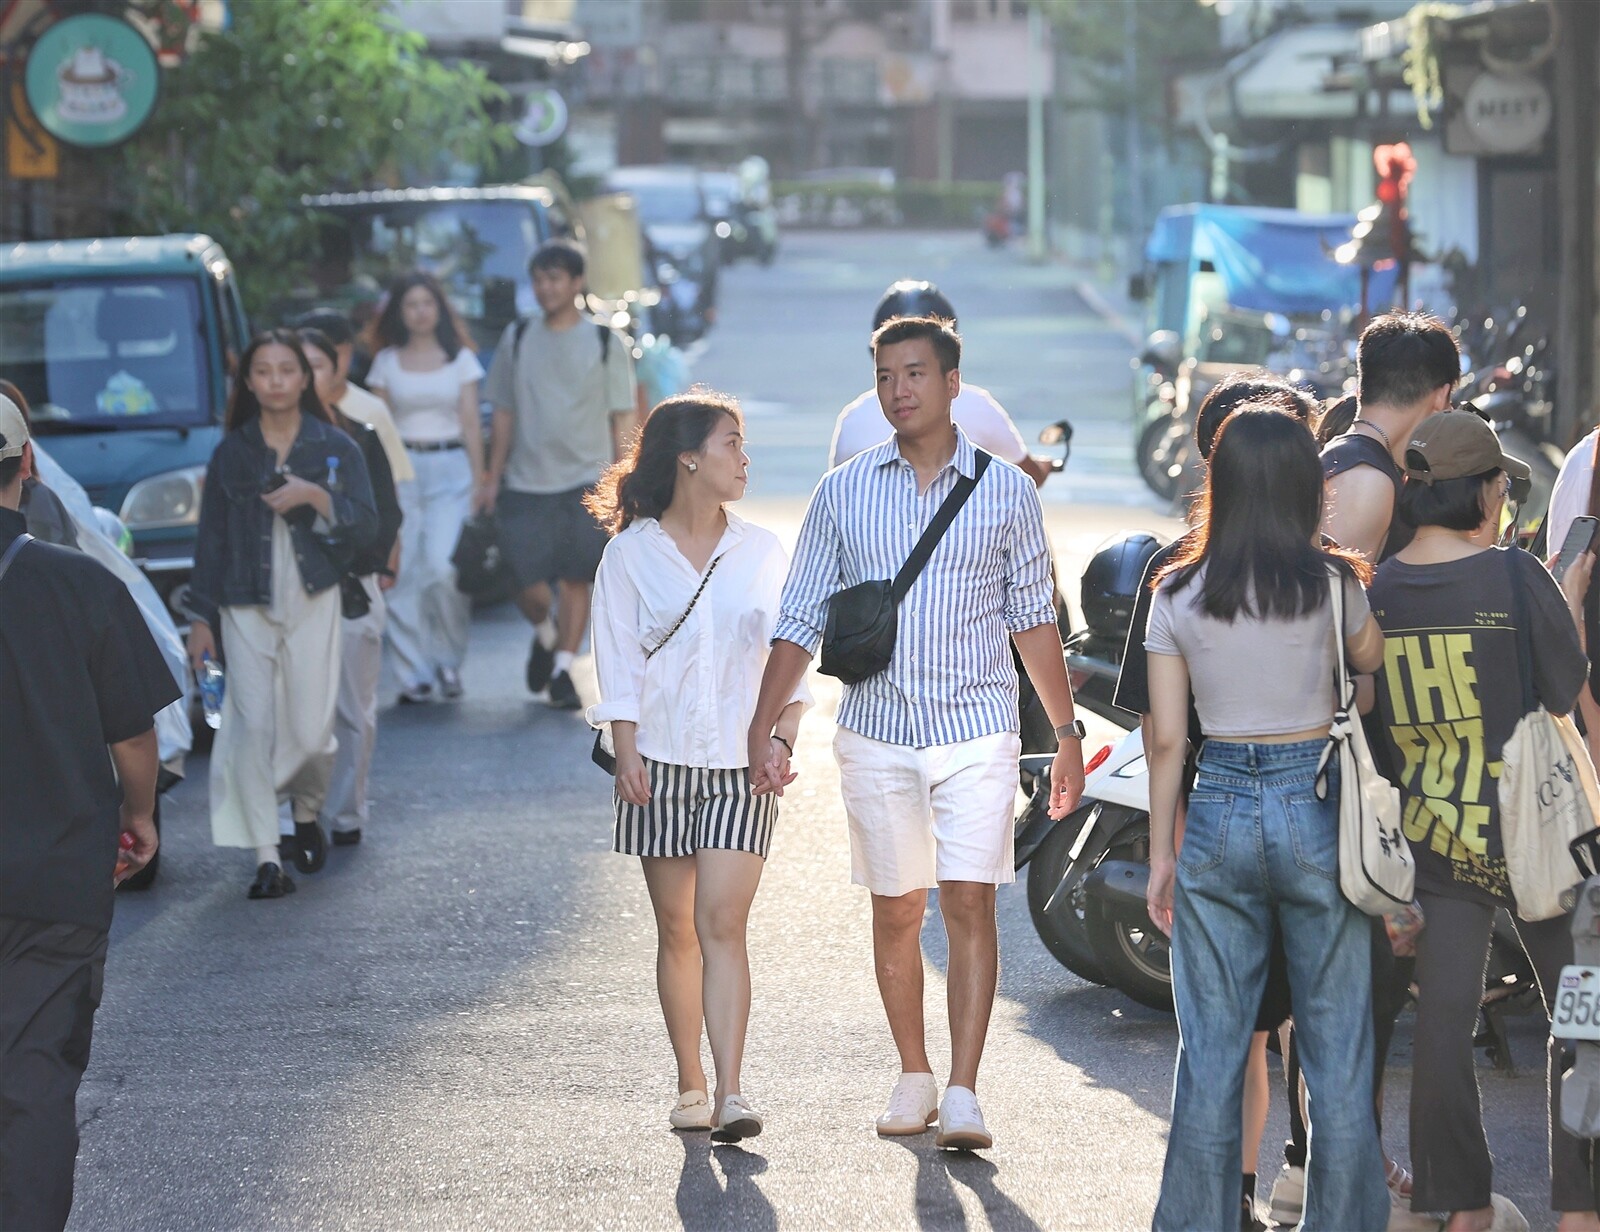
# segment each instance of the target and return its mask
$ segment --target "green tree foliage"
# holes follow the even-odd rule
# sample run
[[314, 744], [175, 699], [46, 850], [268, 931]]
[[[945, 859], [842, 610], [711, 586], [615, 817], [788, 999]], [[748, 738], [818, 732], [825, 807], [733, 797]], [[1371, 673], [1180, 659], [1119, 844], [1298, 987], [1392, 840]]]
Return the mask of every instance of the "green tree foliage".
[[455, 162], [488, 163], [511, 142], [507, 126], [495, 123], [489, 109], [505, 96], [475, 65], [444, 63], [427, 55], [421, 37], [400, 29], [385, 13], [384, 0], [235, 0], [229, 30], [202, 36], [192, 54], [165, 76], [160, 104], [148, 127], [123, 152], [129, 222], [138, 232], [205, 231], [222, 242], [240, 271], [242, 286], [253, 308], [272, 302], [304, 275], [303, 262], [315, 247], [316, 223], [299, 202], [303, 194], [430, 181]]
[[1129, 28], [1134, 32], [1137, 67], [1132, 99], [1146, 123], [1161, 124], [1167, 117], [1167, 91], [1174, 74], [1186, 66], [1213, 61], [1219, 45], [1216, 7], [1200, 0], [1032, 0], [1052, 24], [1057, 45], [1069, 52], [1082, 75], [1081, 86], [1105, 110], [1125, 111], [1130, 103], [1129, 86], [1124, 70]]

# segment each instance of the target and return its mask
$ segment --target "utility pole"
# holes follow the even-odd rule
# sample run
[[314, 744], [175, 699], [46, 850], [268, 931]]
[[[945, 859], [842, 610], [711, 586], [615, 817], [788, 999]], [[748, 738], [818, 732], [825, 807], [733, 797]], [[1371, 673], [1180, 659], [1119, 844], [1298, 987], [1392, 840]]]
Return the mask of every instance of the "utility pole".
[[1138, 65], [1137, 50], [1138, 28], [1136, 0], [1123, 0], [1124, 18], [1123, 67], [1127, 100], [1126, 127], [1126, 162], [1129, 181], [1129, 204], [1131, 243], [1136, 249], [1142, 244], [1146, 222], [1142, 161], [1141, 109], [1138, 88]]
[[1043, 58], [1044, 42], [1044, 18], [1037, 5], [1029, 5], [1027, 20], [1028, 89], [1027, 112], [1028, 162], [1028, 253], [1033, 262], [1043, 261], [1046, 254], [1045, 219], [1046, 169], [1045, 158]]

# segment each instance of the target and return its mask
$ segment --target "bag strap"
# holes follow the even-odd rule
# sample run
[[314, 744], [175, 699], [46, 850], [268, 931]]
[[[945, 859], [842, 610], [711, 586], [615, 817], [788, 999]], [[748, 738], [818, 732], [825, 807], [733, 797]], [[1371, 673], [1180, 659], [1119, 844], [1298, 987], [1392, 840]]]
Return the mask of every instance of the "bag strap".
[[896, 605], [902, 601], [930, 559], [933, 552], [985, 473], [993, 456], [980, 449], [974, 449], [975, 460], [974, 475], [970, 478], [962, 476], [948, 494], [892, 583], [892, 594]]
[[1335, 753], [1341, 741], [1348, 738], [1351, 724], [1361, 719], [1349, 713], [1355, 706], [1354, 690], [1349, 677], [1344, 631], [1344, 616], [1343, 575], [1331, 565], [1328, 571], [1333, 627], [1335, 667], [1334, 684], [1336, 690], [1334, 719], [1328, 741], [1319, 760], [1314, 786], [1317, 799], [1326, 799], [1328, 791], [1328, 774]]
[[1539, 704], [1534, 692], [1531, 641], [1526, 599], [1518, 572], [1518, 563], [1514, 557], [1523, 550], [1519, 548], [1513, 547], [1505, 550], [1505, 556], [1512, 599], [1512, 613], [1515, 626], [1518, 664], [1523, 697], [1523, 714], [1532, 713]]
[[697, 589], [684, 612], [662, 640], [653, 649], [646, 651], [646, 659], [649, 660], [669, 643], [690, 616], [723, 556], [718, 556], [711, 561]]
[[[520, 354], [520, 348], [523, 338], [533, 319], [531, 314], [518, 317], [515, 327], [512, 347], [513, 369], [516, 365]], [[595, 322], [598, 333], [601, 365], [607, 366], [612, 340], [612, 330], [603, 320]]]
[[0, 579], [4, 578], [11, 565], [22, 549], [28, 543], [33, 541], [33, 536], [25, 532], [18, 535], [0, 557]]

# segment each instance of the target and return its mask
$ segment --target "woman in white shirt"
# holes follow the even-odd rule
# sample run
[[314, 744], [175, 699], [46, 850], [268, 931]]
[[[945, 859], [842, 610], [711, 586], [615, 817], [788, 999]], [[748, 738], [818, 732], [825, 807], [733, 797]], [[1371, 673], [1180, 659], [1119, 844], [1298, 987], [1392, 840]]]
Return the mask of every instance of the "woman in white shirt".
[[[613, 534], [596, 576], [592, 633], [601, 701], [587, 712], [591, 725], [609, 728], [616, 755], [615, 851], [640, 857], [658, 926], [657, 984], [678, 1070], [679, 1099], [668, 1120], [677, 1129], [711, 1129], [719, 1142], [758, 1135], [762, 1120], [740, 1093], [739, 1073], [751, 1000], [745, 929], [776, 817], [776, 798], [794, 777], [788, 768], [802, 712], [810, 700], [803, 683], [780, 716], [765, 764], [752, 776], [747, 739], [788, 564], [776, 536], [733, 515], [726, 507], [745, 493], [748, 467], [738, 404], [726, 395], [698, 392], [665, 400], [654, 409], [628, 457], [609, 470], [586, 504]], [[715, 1063], [715, 1099], [708, 1107], [700, 1049], [702, 1020]]]
[[484, 475], [484, 451], [477, 389], [484, 374], [467, 328], [451, 308], [437, 279], [418, 271], [398, 280], [368, 334], [375, 353], [367, 384], [387, 402], [412, 462], [416, 478], [397, 484], [403, 517], [399, 551], [406, 565], [390, 595], [387, 636], [402, 687], [401, 702], [424, 702], [432, 699], [435, 683], [445, 700], [459, 699], [470, 617], [470, 599], [457, 589], [452, 556]]

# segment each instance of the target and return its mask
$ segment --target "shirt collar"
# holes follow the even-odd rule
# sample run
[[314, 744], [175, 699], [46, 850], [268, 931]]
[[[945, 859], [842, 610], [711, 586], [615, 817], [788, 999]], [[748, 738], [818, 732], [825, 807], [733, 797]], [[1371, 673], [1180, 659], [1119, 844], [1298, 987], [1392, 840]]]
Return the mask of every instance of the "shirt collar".
[[[747, 522], [729, 508], [724, 510], [728, 525], [713, 555], [719, 555], [742, 540], [746, 532]], [[640, 518], [635, 524], [639, 527], [640, 532], [656, 538], [664, 546], [677, 550], [676, 544], [671, 537], [661, 526], [657, 517]]]
[[[954, 466], [960, 475], [972, 479], [976, 472], [975, 448], [959, 425], [953, 425], [956, 436], [955, 450], [948, 465]], [[898, 462], [910, 465], [901, 454], [897, 436], [892, 436], [871, 453], [873, 467], [879, 468]]]
[[27, 525], [25, 516], [19, 512], [8, 508], [0, 507], [0, 551], [9, 546], [11, 542], [26, 531]]

